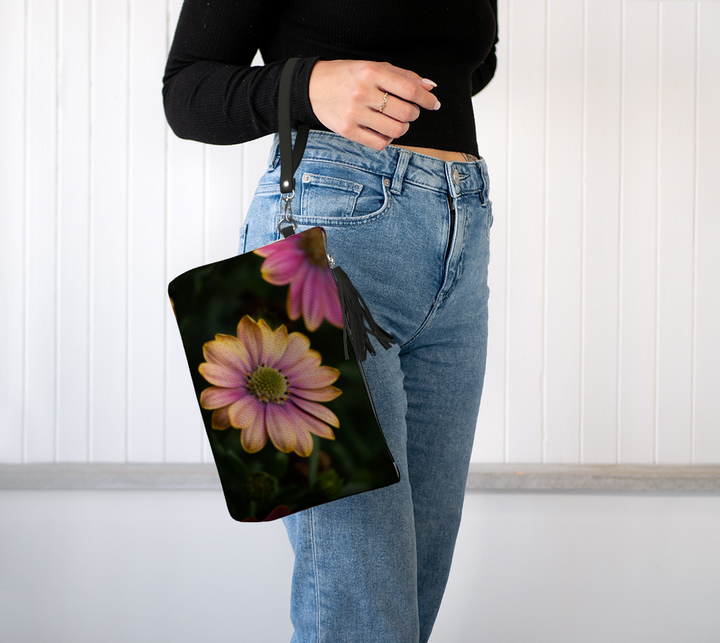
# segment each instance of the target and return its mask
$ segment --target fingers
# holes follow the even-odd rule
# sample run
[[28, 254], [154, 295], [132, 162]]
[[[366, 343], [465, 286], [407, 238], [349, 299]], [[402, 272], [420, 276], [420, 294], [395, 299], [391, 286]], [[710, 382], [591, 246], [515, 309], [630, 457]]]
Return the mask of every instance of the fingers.
[[381, 92], [387, 91], [398, 98], [415, 104], [426, 109], [433, 110], [438, 102], [436, 97], [431, 91], [433, 87], [428, 84], [416, 73], [410, 70], [400, 68], [386, 62], [377, 63], [381, 71], [378, 75], [375, 70], [370, 69], [369, 73], [373, 75], [374, 80]]
[[410, 125], [406, 122], [401, 122], [383, 114], [378, 112], [372, 112], [372, 109], [367, 119], [363, 124], [380, 134], [392, 140], [403, 136], [409, 129]]
[[[415, 72], [395, 66], [386, 62], [364, 61], [358, 62], [354, 61], [356, 77], [360, 82], [355, 86], [358, 90], [354, 97], [356, 106], [355, 115], [351, 118], [347, 128], [339, 133], [349, 139], [381, 151], [395, 139], [404, 135], [409, 129], [409, 123], [416, 120], [420, 115], [420, 108], [435, 109], [440, 105], [432, 90], [434, 84], [428, 82]], [[382, 112], [378, 111], [382, 105], [385, 91], [388, 95]]]
[[379, 111], [384, 94], [378, 91], [375, 105], [369, 105], [367, 110], [358, 124], [367, 127], [376, 132], [389, 142], [404, 135], [410, 128], [409, 123], [416, 120], [420, 115], [420, 108], [415, 104], [401, 99], [388, 93], [387, 100], [382, 112]]
[[386, 146], [392, 142], [393, 138], [379, 134], [377, 131], [358, 125], [352, 132], [348, 138], [359, 143], [377, 150], [383, 150]]
[[370, 104], [368, 107], [379, 115], [383, 115], [404, 123], [415, 121], [420, 115], [420, 109], [416, 104], [402, 100], [392, 94], [388, 93], [386, 102], [381, 113], [379, 110], [383, 102], [384, 92], [378, 90], [379, 101], [374, 105]]

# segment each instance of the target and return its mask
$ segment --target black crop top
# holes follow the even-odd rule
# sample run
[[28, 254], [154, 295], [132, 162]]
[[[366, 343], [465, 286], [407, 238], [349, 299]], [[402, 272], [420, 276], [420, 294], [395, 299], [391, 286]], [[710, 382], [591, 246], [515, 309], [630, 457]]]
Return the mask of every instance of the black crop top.
[[[308, 123], [311, 129], [329, 130], [315, 117], [307, 91], [313, 65], [319, 60], [347, 59], [385, 61], [435, 81], [438, 86], [431, 90], [443, 105], [436, 111], [420, 108], [420, 116], [409, 124], [408, 132], [391, 143], [478, 154], [472, 97], [488, 84], [496, 70], [497, 0], [450, 1], [420, 0], [388, 2], [349, 0], [320, 1], [304, 0], [184, 0], [163, 77], [163, 100], [167, 121], [177, 137], [218, 145], [238, 144], [278, 132], [278, 90], [283, 65], [288, 58], [300, 55], [291, 83], [291, 125], [294, 130], [299, 123]], [[259, 48], [265, 65], [250, 67]]]

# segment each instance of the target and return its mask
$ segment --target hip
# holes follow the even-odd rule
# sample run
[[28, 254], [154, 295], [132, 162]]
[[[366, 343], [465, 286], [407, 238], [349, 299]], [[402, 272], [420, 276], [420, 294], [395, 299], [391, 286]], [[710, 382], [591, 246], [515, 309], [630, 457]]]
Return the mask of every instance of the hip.
[[[456, 320], [472, 317], [487, 304], [490, 230], [493, 221], [486, 162], [482, 157], [474, 162], [444, 161], [396, 146], [389, 146], [379, 151], [348, 140], [334, 133], [310, 130], [304, 154], [295, 174], [295, 193], [290, 205], [298, 232], [314, 226], [322, 226], [326, 231], [328, 252], [343, 269], [367, 301], [377, 322], [401, 343], [412, 338], [431, 310], [443, 307], [452, 300], [456, 300], [451, 307]], [[283, 238], [276, 226], [283, 215], [283, 202], [279, 191], [280, 164], [277, 134], [270, 151], [267, 170], [260, 180], [241, 231], [239, 253], [246, 252]]]

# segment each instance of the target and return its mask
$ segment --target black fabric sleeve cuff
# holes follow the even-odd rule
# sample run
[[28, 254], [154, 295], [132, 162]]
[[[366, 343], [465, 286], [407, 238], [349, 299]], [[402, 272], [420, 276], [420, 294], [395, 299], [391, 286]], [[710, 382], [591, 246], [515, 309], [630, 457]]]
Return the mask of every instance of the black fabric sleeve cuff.
[[291, 128], [297, 129], [298, 124], [305, 123], [312, 125], [322, 125], [313, 111], [311, 102], [309, 96], [309, 83], [312, 70], [316, 62], [321, 59], [319, 55], [312, 57], [302, 58], [298, 61], [294, 72], [291, 87]]

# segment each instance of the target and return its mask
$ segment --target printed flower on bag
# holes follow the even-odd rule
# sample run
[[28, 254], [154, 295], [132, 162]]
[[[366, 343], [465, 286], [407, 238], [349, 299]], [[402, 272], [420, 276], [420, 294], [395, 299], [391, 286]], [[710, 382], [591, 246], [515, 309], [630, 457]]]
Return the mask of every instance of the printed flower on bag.
[[313, 446], [312, 434], [331, 440], [336, 439], [330, 426], [339, 428], [339, 420], [331, 410], [319, 403], [333, 400], [343, 392], [332, 384], [339, 378], [340, 370], [321, 364], [322, 355], [311, 348], [309, 338], [300, 332], [289, 333], [284, 323], [273, 332], [262, 318], [258, 323], [246, 314], [237, 325], [237, 337], [220, 333], [203, 345], [204, 362], [199, 365], [199, 371], [212, 386], [202, 391], [199, 404], [206, 409], [213, 409], [212, 428], [222, 430], [230, 426], [241, 429], [241, 444], [248, 453], [256, 453], [265, 446], [268, 436], [278, 450], [285, 453], [295, 452], [302, 457], [310, 456]]
[[[270, 521], [282, 518], [292, 513], [287, 505], [277, 505], [262, 521]], [[253, 517], [247, 517], [242, 520], [242, 522], [260, 522], [259, 518]]]
[[314, 332], [326, 318], [330, 324], [339, 328], [343, 328], [343, 315], [336, 284], [331, 271], [328, 267], [321, 229], [311, 228], [302, 233], [289, 236], [283, 240], [253, 251], [266, 259], [261, 266], [262, 277], [271, 284], [280, 286], [290, 284], [286, 303], [288, 317], [295, 321], [302, 314], [308, 331]]

